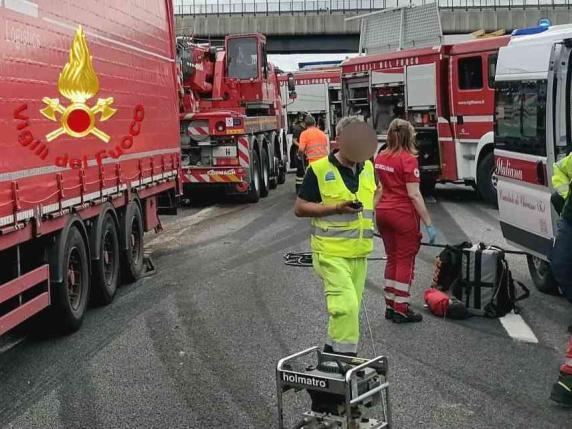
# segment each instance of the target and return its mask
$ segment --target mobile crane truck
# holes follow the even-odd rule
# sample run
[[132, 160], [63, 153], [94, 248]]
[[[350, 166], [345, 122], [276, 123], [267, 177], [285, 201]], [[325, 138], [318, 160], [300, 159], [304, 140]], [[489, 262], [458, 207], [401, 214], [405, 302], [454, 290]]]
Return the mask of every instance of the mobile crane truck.
[[[242, 195], [250, 202], [256, 202], [286, 180], [286, 135], [277, 70], [267, 59], [265, 35], [253, 34], [226, 36], [223, 50], [208, 44], [197, 44], [191, 39], [183, 37], [178, 39], [178, 57], [182, 83], [180, 120], [181, 154], [185, 192], [191, 194], [199, 188], [223, 188], [227, 193]], [[289, 90], [293, 93], [295, 85], [292, 76], [289, 80]]]

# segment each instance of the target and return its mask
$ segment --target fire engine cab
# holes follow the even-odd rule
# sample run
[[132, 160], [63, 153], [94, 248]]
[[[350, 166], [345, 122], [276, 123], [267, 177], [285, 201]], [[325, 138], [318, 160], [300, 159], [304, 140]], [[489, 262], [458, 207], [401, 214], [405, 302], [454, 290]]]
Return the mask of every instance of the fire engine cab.
[[566, 156], [572, 149], [571, 87], [572, 83], [572, 25], [560, 25], [551, 27], [539, 27], [516, 30], [507, 46], [500, 49], [496, 73], [495, 154], [498, 177], [498, 201], [502, 231], [506, 240], [530, 253], [528, 260], [530, 274], [538, 289], [545, 292], [553, 292], [557, 288], [551, 276], [548, 262], [559, 217], [551, 206], [550, 198], [553, 191], [550, 186], [554, 162]]
[[422, 175], [422, 187], [429, 191], [438, 182], [460, 182], [476, 187], [485, 200], [496, 204], [496, 181], [493, 148], [494, 77], [498, 50], [509, 42], [509, 36], [495, 37], [429, 47], [388, 52], [349, 59], [342, 64], [342, 98], [344, 115], [361, 115], [376, 129], [381, 146], [385, 143], [389, 124], [395, 118], [403, 118], [412, 122], [416, 129]]

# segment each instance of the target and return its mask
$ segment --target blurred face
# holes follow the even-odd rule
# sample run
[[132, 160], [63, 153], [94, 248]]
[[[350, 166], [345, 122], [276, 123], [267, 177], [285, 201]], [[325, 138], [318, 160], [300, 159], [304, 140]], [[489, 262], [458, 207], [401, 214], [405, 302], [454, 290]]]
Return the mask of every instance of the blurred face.
[[362, 122], [348, 124], [338, 137], [338, 141], [340, 153], [347, 159], [353, 162], [363, 162], [371, 158], [374, 154], [377, 148], [377, 135], [374, 129], [369, 125]]

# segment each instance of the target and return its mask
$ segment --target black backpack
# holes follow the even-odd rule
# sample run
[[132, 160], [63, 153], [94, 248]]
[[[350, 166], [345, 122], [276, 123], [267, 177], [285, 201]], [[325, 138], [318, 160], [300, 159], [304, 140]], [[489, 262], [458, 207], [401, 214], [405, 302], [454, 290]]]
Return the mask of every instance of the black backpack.
[[467, 241], [456, 245], [448, 245], [439, 254], [436, 259], [434, 267], [433, 280], [431, 286], [444, 292], [450, 291], [457, 283], [461, 279], [462, 259], [462, 249], [469, 248], [473, 245]]

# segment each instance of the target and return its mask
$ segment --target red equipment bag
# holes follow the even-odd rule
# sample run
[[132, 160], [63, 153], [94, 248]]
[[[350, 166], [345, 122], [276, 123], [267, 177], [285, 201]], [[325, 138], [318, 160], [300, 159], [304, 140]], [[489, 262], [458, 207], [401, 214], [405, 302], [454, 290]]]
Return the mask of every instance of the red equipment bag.
[[446, 293], [434, 288], [430, 288], [424, 291], [424, 299], [430, 311], [435, 315], [441, 317], [446, 317], [450, 301], [449, 297]]

